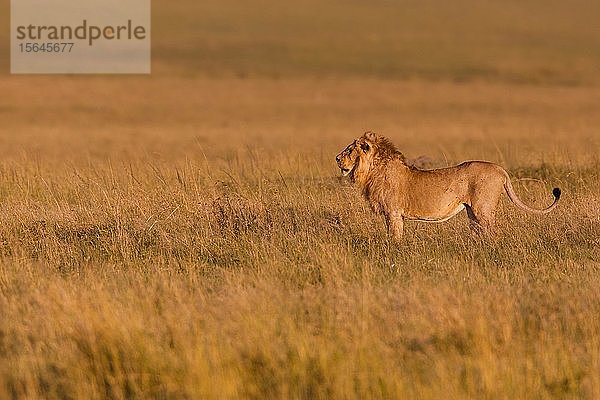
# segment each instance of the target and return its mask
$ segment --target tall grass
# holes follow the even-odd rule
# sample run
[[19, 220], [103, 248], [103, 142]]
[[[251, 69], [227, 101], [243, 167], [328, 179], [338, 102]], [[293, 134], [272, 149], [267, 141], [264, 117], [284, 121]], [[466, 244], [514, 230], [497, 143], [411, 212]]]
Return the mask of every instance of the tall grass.
[[[505, 206], [500, 216], [500, 236], [485, 242], [468, 236], [465, 217], [440, 226], [409, 224], [406, 242], [397, 246], [386, 237], [382, 226], [351, 189], [332, 178], [306, 179], [300, 170], [284, 171], [295, 177], [256, 172], [270, 163], [251, 164], [239, 159], [244, 175], [231, 174], [229, 180], [212, 185], [203, 165], [188, 164], [157, 169], [147, 166], [82, 169], [74, 176], [64, 171], [41, 171], [36, 175], [3, 165], [3, 185], [8, 195], [0, 221], [1, 261], [0, 386], [4, 397], [80, 398], [211, 397], [277, 398], [520, 397], [596, 397], [599, 389], [598, 250], [599, 224], [576, 196], [582, 184], [567, 176], [555, 176], [566, 184], [567, 197], [560, 211], [545, 219], [524, 216]], [[597, 172], [588, 182], [597, 186]]]
[[[600, 394], [599, 208], [600, 166], [597, 155], [598, 94], [596, 89], [412, 82], [388, 83], [373, 81], [217, 81], [169, 79], [51, 78], [4, 79], [5, 96], [0, 101], [0, 205], [0, 398], [597, 398]], [[528, 216], [503, 200], [498, 217], [498, 237], [486, 240], [470, 237], [465, 215], [439, 225], [407, 223], [405, 242], [396, 245], [387, 238], [383, 224], [348, 183], [337, 177], [333, 156], [364, 129], [374, 129], [391, 137], [410, 157], [427, 153], [439, 166], [469, 158], [483, 158], [502, 163], [515, 178], [534, 177], [547, 183], [514, 182], [524, 201], [540, 207], [551, 200], [550, 187], [561, 186], [565, 194], [558, 209], [546, 217]], [[61, 96], [39, 95], [59, 81]]]

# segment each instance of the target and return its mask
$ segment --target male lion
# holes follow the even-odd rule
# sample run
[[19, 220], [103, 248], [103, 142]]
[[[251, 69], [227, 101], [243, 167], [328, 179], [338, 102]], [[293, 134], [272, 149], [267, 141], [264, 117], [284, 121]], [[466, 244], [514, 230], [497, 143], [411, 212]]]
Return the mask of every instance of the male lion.
[[557, 206], [561, 193], [559, 188], [553, 188], [554, 202], [546, 209], [535, 209], [528, 206], [519, 199], [513, 189], [509, 176], [503, 168], [493, 163], [482, 161], [468, 161], [456, 166], [430, 170], [423, 170], [407, 165], [404, 157], [389, 140], [372, 132], [367, 132], [344, 149], [335, 159], [344, 176], [349, 175], [351, 181], [357, 184], [375, 212], [384, 214], [388, 231], [397, 240], [402, 239], [404, 219], [432, 222], [444, 222], [466, 208], [472, 230], [479, 232], [488, 232], [493, 228], [495, 209], [502, 193], [506, 192], [513, 203], [523, 210], [538, 214], [546, 214]]

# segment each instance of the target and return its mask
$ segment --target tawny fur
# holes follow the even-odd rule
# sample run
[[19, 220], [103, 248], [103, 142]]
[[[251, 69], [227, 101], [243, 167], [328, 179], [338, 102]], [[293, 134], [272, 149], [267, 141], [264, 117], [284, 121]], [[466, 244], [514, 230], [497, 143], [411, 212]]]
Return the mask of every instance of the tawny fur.
[[495, 220], [494, 213], [501, 195], [505, 192], [515, 205], [525, 211], [545, 215], [557, 206], [561, 192], [558, 187], [553, 190], [554, 202], [545, 209], [530, 208], [519, 199], [513, 189], [509, 176], [503, 168], [496, 164], [484, 161], [467, 161], [452, 167], [429, 170], [421, 170], [407, 164], [405, 158], [388, 139], [368, 131], [344, 149], [336, 158], [339, 167], [360, 189], [374, 211], [384, 215], [388, 231], [397, 241], [402, 239], [404, 220], [415, 220], [431, 222], [444, 222], [466, 208], [471, 228], [478, 232], [490, 232], [493, 228]]

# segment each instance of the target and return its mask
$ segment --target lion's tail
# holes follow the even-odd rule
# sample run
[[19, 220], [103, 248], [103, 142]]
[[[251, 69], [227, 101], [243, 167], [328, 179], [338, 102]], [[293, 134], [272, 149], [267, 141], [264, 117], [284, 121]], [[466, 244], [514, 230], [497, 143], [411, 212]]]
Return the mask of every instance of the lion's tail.
[[553, 189], [552, 193], [554, 197], [554, 200], [552, 204], [546, 208], [540, 209], [533, 208], [524, 203], [517, 195], [514, 190], [508, 173], [504, 171], [506, 177], [504, 185], [507, 194], [512, 202], [518, 207], [525, 211], [530, 212], [536, 214], [546, 214], [552, 211], [556, 207], [561, 196], [561, 189], [557, 187]]

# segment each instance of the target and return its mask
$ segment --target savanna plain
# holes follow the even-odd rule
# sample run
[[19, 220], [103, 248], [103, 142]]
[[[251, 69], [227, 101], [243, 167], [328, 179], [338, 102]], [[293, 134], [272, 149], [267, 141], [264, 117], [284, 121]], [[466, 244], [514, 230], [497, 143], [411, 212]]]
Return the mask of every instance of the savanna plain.
[[[153, 74], [149, 76], [10, 76], [5, 65], [0, 84], [0, 398], [87, 399], [177, 398], [322, 399], [600, 398], [600, 73], [598, 7], [591, 2], [433, 2], [304, 2], [300, 8], [268, 0], [251, 5], [233, 1], [153, 2]], [[424, 155], [433, 168], [475, 158], [497, 162], [507, 169], [522, 200], [539, 209], [550, 203], [552, 186], [564, 190], [559, 207], [547, 216], [526, 215], [503, 198], [498, 211], [496, 236], [485, 238], [471, 236], [465, 214], [442, 224], [407, 223], [402, 244], [388, 239], [383, 223], [335, 166], [335, 154], [367, 129], [388, 136], [409, 159]], [[2, 5], [2, 22], [8, 22], [8, 8]], [[2, 52], [9, 45], [2, 32]]]

